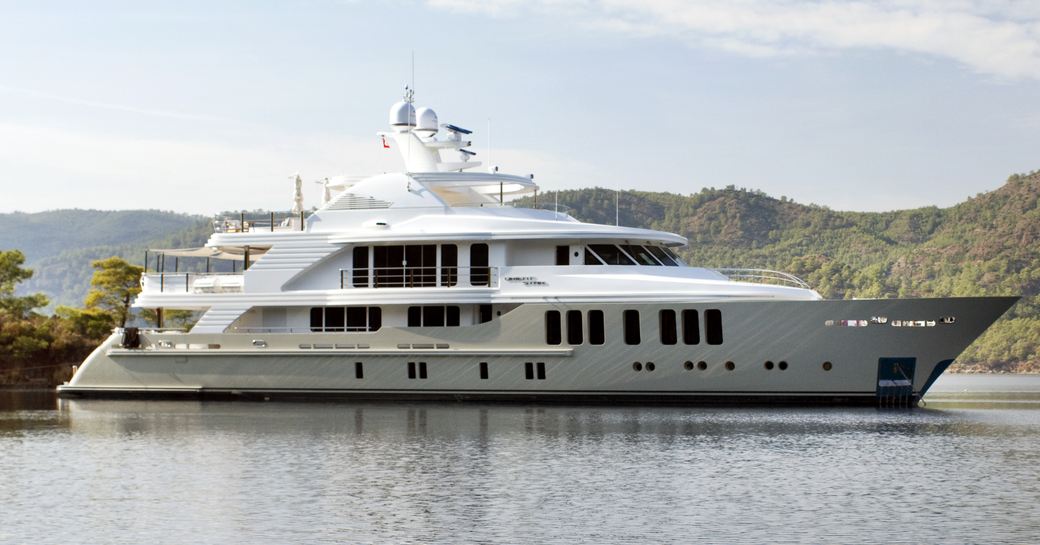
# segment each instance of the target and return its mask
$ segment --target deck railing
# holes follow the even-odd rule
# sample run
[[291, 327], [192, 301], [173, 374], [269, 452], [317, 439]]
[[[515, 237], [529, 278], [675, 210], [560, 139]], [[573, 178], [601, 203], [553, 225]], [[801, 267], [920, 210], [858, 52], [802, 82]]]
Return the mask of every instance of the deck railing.
[[499, 288], [500, 280], [498, 267], [485, 266], [473, 267], [444, 266], [440, 267], [416, 267], [402, 266], [396, 267], [349, 268], [340, 269], [340, 288], [422, 288], [437, 287], [442, 288], [465, 287], [478, 287]]
[[141, 279], [142, 292], [177, 293], [238, 293], [242, 292], [244, 278], [242, 272], [232, 273], [195, 273], [191, 272], [183, 273], [160, 272], [142, 274]]
[[747, 282], [779, 285], [807, 289], [812, 289], [807, 283], [798, 277], [792, 274], [779, 271], [763, 269], [727, 268], [712, 269], [725, 276], [731, 280], [741, 282]]

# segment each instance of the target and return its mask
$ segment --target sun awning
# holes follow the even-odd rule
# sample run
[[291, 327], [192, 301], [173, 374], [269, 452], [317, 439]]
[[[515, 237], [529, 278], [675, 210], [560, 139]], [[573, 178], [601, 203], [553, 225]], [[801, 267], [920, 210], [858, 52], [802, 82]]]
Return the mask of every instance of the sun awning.
[[[244, 257], [244, 248], [228, 248], [200, 247], [198, 248], [164, 249], [148, 249], [149, 253], [157, 254], [174, 257], [191, 257], [241, 261]], [[265, 253], [267, 248], [254, 248], [250, 247], [250, 257], [256, 257]]]

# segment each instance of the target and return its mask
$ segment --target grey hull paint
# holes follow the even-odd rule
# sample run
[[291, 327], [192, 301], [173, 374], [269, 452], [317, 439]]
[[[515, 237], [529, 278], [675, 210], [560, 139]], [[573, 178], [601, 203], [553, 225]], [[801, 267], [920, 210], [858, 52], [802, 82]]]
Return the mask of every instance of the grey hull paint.
[[[145, 347], [167, 340], [174, 348], [124, 350], [115, 334], [86, 360], [69, 384], [58, 388], [62, 395], [95, 396], [356, 397], [370, 399], [465, 399], [666, 403], [774, 403], [873, 404], [879, 357], [914, 357], [918, 363], [913, 385], [914, 399], [921, 397], [942, 370], [1018, 299], [1011, 297], [929, 299], [735, 302], [711, 304], [527, 304], [490, 323], [460, 328], [385, 328], [375, 333], [248, 334], [141, 334]], [[587, 309], [605, 311], [605, 345], [566, 345], [546, 345], [544, 318], [546, 310], [583, 310], [584, 343], [588, 343]], [[657, 318], [661, 309], [701, 311], [701, 344], [683, 345], [662, 345]], [[724, 331], [722, 345], [705, 345], [703, 310], [710, 308], [722, 310]], [[640, 310], [641, 344], [623, 344], [621, 312], [628, 309]], [[944, 315], [957, 318], [954, 324], [937, 323], [934, 327], [892, 327], [892, 320], [937, 320]], [[890, 323], [858, 327], [824, 326], [827, 320], [868, 320], [884, 315]], [[427, 379], [408, 379], [407, 362], [426, 362]], [[545, 364], [545, 380], [524, 378], [527, 364]], [[764, 361], [788, 362], [787, 370], [765, 368]], [[415, 350], [398, 346], [424, 346], [447, 344], [448, 348]], [[489, 379], [480, 379], [479, 363], [487, 362]], [[356, 362], [363, 362], [363, 378], [356, 378]], [[299, 348], [299, 344], [324, 346], [330, 349]], [[253, 347], [253, 340], [263, 340], [268, 348]], [[695, 366], [702, 360], [708, 365], [704, 371]], [[832, 363], [830, 371], [823, 370], [823, 361]], [[647, 371], [646, 362], [654, 362], [654, 371]], [[638, 361], [644, 370], [633, 370]]]

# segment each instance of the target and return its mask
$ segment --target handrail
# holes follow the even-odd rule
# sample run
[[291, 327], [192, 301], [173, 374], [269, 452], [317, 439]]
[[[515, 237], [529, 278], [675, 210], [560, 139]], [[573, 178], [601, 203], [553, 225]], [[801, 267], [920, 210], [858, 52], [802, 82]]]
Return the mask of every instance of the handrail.
[[734, 281], [738, 281], [768, 284], [775, 284], [806, 289], [812, 288], [802, 279], [792, 274], [780, 271], [765, 269], [733, 268], [718, 268], [713, 270], [721, 274]]
[[394, 267], [343, 268], [339, 270], [340, 276], [340, 289], [355, 288], [428, 288], [479, 287], [498, 288], [500, 279], [499, 268], [491, 266], [443, 266], [417, 267], [402, 266]]
[[[243, 272], [238, 272], [212, 272], [208, 273], [186, 272], [167, 272], [145, 273], [141, 275], [140, 282], [143, 292], [147, 293], [157, 291], [161, 293], [173, 292], [194, 293], [242, 292], [242, 281], [230, 282], [221, 280], [225, 278], [243, 278]], [[211, 283], [203, 282], [201, 286], [198, 280], [212, 279]], [[158, 283], [158, 290], [154, 290], [154, 283]]]

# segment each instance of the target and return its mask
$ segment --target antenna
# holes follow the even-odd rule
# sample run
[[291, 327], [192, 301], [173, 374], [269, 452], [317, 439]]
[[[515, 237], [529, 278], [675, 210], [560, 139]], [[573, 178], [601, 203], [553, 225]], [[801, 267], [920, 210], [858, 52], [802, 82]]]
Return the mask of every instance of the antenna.
[[489, 117], [487, 121], [488, 130], [487, 135], [487, 156], [488, 166], [489, 172], [494, 172], [491, 151], [492, 147], [491, 130], [491, 118]]
[[615, 222], [616, 220], [616, 226], [619, 226], [619, 211], [620, 189], [620, 185], [616, 186], [616, 205], [615, 210], [616, 214]]
[[415, 59], [414, 48], [411, 51], [411, 88], [414, 95], [415, 83]]

